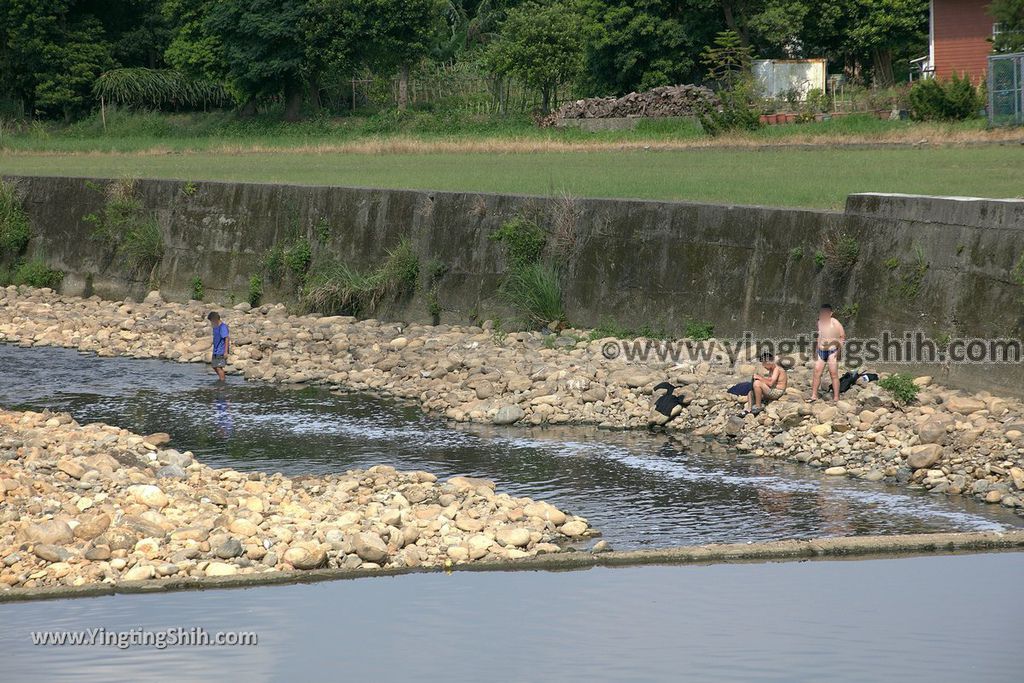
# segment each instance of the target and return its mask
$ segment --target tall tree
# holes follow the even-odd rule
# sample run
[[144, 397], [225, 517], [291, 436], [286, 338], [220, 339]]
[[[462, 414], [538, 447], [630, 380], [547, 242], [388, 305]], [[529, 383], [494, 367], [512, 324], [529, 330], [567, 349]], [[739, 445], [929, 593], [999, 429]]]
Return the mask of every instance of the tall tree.
[[549, 113], [553, 95], [557, 92], [558, 86], [579, 76], [583, 67], [584, 49], [580, 17], [571, 6], [562, 2], [528, 2], [509, 13], [498, 38], [490, 46], [489, 57], [494, 70], [499, 74], [513, 76], [540, 92], [542, 100], [541, 107], [543, 113]]
[[701, 48], [710, 42], [721, 26], [720, 8], [709, 0], [579, 0], [579, 7], [586, 19], [587, 41], [586, 68], [587, 89], [594, 94], [621, 94], [634, 90], [675, 83], [689, 82], [699, 75], [698, 61]]
[[203, 21], [203, 36], [219, 45], [219, 65], [224, 77], [232, 83], [246, 98], [250, 106], [258, 98], [283, 94], [285, 106], [284, 114], [285, 120], [295, 120], [299, 118], [306, 91], [307, 77], [311, 75], [308, 71], [306, 34], [303, 30], [309, 15], [310, 8], [308, 0], [221, 0], [211, 4]]
[[365, 29], [362, 36], [365, 45], [364, 58], [374, 69], [399, 73], [398, 107], [404, 111], [408, 101], [408, 84], [410, 67], [425, 56], [437, 44], [442, 33], [442, 12], [443, 6], [439, 0], [362, 0], [361, 5]]
[[993, 39], [994, 51], [1001, 53], [1010, 53], [1024, 51], [1024, 0], [993, 0], [990, 6], [990, 12], [999, 26], [999, 32]]
[[23, 102], [28, 111], [61, 116], [67, 119], [87, 109], [92, 101], [90, 89], [93, 81], [102, 71], [115, 65], [105, 28], [99, 18], [88, 11], [88, 5], [57, 0], [0, 0], [0, 91]]

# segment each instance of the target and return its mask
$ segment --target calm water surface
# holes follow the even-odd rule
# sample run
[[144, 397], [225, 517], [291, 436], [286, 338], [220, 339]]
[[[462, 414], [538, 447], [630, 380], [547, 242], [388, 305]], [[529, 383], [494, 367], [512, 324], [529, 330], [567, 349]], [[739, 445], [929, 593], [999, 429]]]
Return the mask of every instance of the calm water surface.
[[981, 505], [959, 497], [934, 496], [901, 488], [822, 475], [810, 467], [724, 455], [694, 454], [683, 449], [668, 435], [575, 428], [455, 427], [422, 415], [418, 408], [364, 395], [335, 395], [319, 389], [293, 390], [234, 379], [218, 388], [206, 366], [157, 361], [100, 358], [65, 349], [0, 346], [0, 405], [67, 410], [81, 421], [104, 421], [143, 433], [169, 431], [174, 447], [193, 450], [207, 464], [299, 474], [332, 472], [384, 463], [403, 469], [425, 469], [443, 477], [463, 473], [495, 480], [501, 490], [546, 500], [589, 519], [616, 548], [719, 542], [736, 542], [837, 535], [999, 529], [1024, 523], [1024, 519], [1002, 508]]
[[[880, 560], [607, 569], [557, 573], [545, 572], [426, 574], [313, 584], [154, 595], [130, 595], [63, 601], [0, 605], [0, 677], [6, 682], [180, 681], [187, 680], [264, 681], [586, 682], [665, 681], [728, 682], [773, 681], [782, 682], [1018, 683], [1024, 666], [1018, 594], [1024, 570], [1024, 553]], [[256, 647], [132, 648], [31, 646], [31, 631], [100, 629], [196, 629], [254, 632], [259, 636]]]

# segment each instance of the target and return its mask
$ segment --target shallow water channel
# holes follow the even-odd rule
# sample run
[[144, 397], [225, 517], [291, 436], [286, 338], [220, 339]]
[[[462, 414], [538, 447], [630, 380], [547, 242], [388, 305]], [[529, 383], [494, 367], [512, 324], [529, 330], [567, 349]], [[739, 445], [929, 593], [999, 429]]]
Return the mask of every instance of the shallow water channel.
[[192, 450], [203, 463], [245, 470], [281, 471], [288, 474], [321, 473], [386, 463], [401, 469], [425, 469], [443, 477], [462, 474], [495, 479], [499, 490], [546, 500], [588, 519], [616, 549], [841, 535], [988, 530], [1024, 525], [1024, 519], [1002, 508], [982, 505], [964, 497], [935, 496], [906, 488], [826, 476], [806, 466], [736, 456], [688, 453], [674, 438], [661, 434], [605, 431], [587, 428], [541, 428], [454, 426], [422, 415], [417, 407], [367, 395], [337, 395], [321, 389], [292, 389], [232, 380], [218, 386], [207, 367], [163, 361], [101, 358], [67, 349], [0, 346], [0, 406], [22, 408], [69, 410], [80, 421], [105, 421], [140, 433], [169, 432], [174, 448]]

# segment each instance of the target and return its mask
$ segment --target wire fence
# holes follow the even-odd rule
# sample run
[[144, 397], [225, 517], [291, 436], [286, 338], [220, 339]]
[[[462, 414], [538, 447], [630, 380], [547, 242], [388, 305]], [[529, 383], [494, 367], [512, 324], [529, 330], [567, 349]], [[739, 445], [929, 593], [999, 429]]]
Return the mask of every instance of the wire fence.
[[[542, 106], [538, 89], [528, 87], [515, 79], [491, 75], [473, 65], [451, 64], [433, 64], [414, 70], [409, 79], [407, 93], [409, 105], [414, 107], [439, 108], [469, 114], [511, 114], [532, 112]], [[364, 76], [351, 77], [346, 94], [351, 109], [385, 109], [397, 105], [399, 97], [399, 81], [397, 77]], [[553, 94], [552, 108], [574, 96], [572, 84], [562, 84]]]
[[1024, 53], [1014, 53], [988, 56], [988, 114], [990, 126], [1024, 125]]

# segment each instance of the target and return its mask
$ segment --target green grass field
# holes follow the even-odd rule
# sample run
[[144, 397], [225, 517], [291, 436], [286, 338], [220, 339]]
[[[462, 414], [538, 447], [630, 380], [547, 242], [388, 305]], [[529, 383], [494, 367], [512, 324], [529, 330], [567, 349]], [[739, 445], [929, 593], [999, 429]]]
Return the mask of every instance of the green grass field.
[[458, 153], [370, 154], [298, 152], [281, 151], [237, 154], [207, 152], [148, 154], [0, 154], [0, 174], [33, 174], [108, 177], [158, 177], [191, 180], [209, 179], [538, 194], [547, 195], [565, 192], [578, 196], [678, 199], [724, 203], [840, 208], [849, 192], [893, 192], [1015, 198], [1024, 195], [1024, 148], [1018, 145], [968, 147], [815, 149], [767, 148], [757, 150], [713, 149], [666, 151], [585, 151], [518, 153]]

